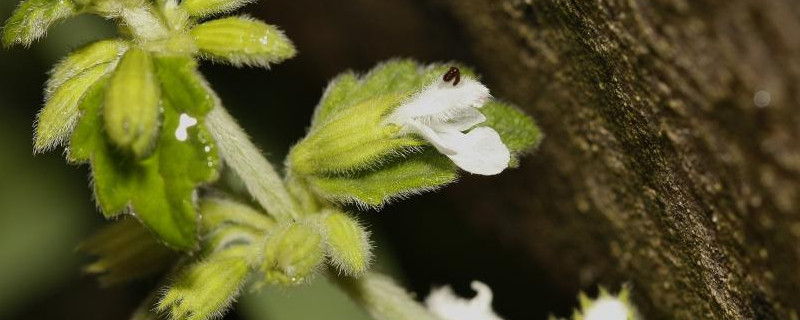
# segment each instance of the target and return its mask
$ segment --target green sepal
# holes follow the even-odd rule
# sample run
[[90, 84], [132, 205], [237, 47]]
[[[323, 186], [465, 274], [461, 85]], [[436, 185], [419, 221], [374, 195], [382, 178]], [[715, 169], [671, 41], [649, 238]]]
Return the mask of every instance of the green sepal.
[[254, 1], [255, 0], [185, 0], [181, 2], [180, 7], [191, 16], [200, 18], [223, 13], [232, 12]]
[[458, 176], [456, 166], [446, 157], [431, 149], [427, 149], [423, 152], [412, 154], [404, 158], [397, 159], [378, 168], [366, 170], [348, 175], [311, 176], [307, 178], [310, 185], [317, 194], [329, 200], [341, 203], [351, 203], [366, 207], [379, 208], [391, 200], [397, 198], [403, 198], [410, 195], [437, 189], [456, 180]]
[[157, 275], [167, 270], [177, 257], [175, 252], [157, 242], [153, 236], [137, 222], [132, 219], [122, 219], [105, 226], [79, 245], [78, 250], [83, 251], [98, 258], [83, 268], [85, 272], [99, 275], [99, 279], [102, 285], [106, 286], [124, 283]]
[[325, 227], [326, 240], [326, 245], [325, 250], [329, 263], [335, 267], [339, 273], [353, 277], [358, 277], [365, 273], [369, 267], [372, 258], [371, 249], [371, 244], [369, 238], [369, 233], [359, 222], [349, 215], [343, 212], [335, 211], [330, 211], [321, 215], [322, 223]]
[[392, 125], [382, 125], [382, 116], [393, 107], [400, 103], [402, 96], [389, 96], [379, 96], [363, 101], [357, 105], [349, 108], [313, 131], [292, 149], [289, 156], [289, 160], [292, 170], [303, 175], [308, 175], [332, 173], [347, 173], [365, 169], [386, 161], [388, 157], [411, 152], [411, 148], [421, 146], [424, 142], [409, 136], [398, 136], [399, 127]]
[[250, 272], [248, 260], [255, 253], [251, 245], [238, 245], [210, 254], [199, 261], [187, 267], [178, 273], [174, 281], [167, 289], [156, 306], [156, 310], [161, 313], [168, 313], [170, 318], [176, 320], [204, 320], [213, 318], [223, 313], [229, 307], [239, 294]]
[[270, 63], [278, 63], [294, 56], [296, 51], [290, 40], [276, 27], [248, 17], [227, 17], [205, 22], [194, 27], [190, 32], [193, 37], [202, 57], [215, 61], [227, 63], [237, 66], [246, 66], [268, 67]]
[[132, 47], [128, 50], [121, 59], [109, 83], [102, 113], [106, 132], [111, 142], [125, 152], [131, 152], [136, 158], [142, 158], [150, 152], [157, 136], [159, 125], [159, 104], [161, 93], [155, 72], [151, 54], [139, 48]]
[[317, 226], [307, 222], [295, 222], [276, 229], [267, 236], [262, 251], [263, 258], [260, 269], [263, 275], [263, 282], [257, 285], [270, 284], [295, 285], [303, 283], [310, 279], [321, 264], [324, 256], [323, 249], [323, 238]]
[[479, 126], [488, 126], [494, 129], [499, 135], [501, 139], [511, 153], [511, 158], [510, 167], [516, 167], [519, 163], [519, 157], [525, 153], [534, 150], [541, 142], [543, 135], [533, 119], [521, 110], [511, 105], [495, 100], [490, 100], [479, 110], [486, 117], [486, 121]]
[[2, 41], [5, 46], [11, 46], [15, 44], [21, 44], [27, 47], [36, 40], [44, 36], [51, 25], [58, 21], [78, 14], [78, 10], [73, 2], [69, 0], [26, 0], [21, 3], [6, 22], [2, 34]]
[[80, 117], [79, 106], [89, 88], [105, 75], [114, 70], [121, 55], [127, 48], [126, 42], [119, 40], [106, 40], [93, 43], [72, 53], [66, 58], [56, 65], [52, 71], [45, 90], [45, 105], [37, 117], [36, 132], [34, 143], [34, 149], [36, 153], [42, 152], [65, 142], [75, 127]]

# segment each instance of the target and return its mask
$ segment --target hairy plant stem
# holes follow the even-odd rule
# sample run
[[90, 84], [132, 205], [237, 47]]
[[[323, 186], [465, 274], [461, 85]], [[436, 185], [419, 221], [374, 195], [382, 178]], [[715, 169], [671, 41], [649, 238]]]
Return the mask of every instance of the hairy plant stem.
[[388, 276], [373, 272], [368, 272], [359, 278], [353, 278], [331, 275], [330, 278], [351, 297], [354, 301], [368, 312], [375, 320], [441, 320], [413, 298], [407, 291]]
[[247, 135], [230, 114], [219, 104], [206, 116], [207, 128], [217, 143], [222, 159], [242, 180], [249, 193], [265, 210], [279, 221], [284, 221], [296, 219], [300, 216], [300, 210], [284, 185], [283, 180], [273, 167], [263, 156], [257, 147], [252, 143]]

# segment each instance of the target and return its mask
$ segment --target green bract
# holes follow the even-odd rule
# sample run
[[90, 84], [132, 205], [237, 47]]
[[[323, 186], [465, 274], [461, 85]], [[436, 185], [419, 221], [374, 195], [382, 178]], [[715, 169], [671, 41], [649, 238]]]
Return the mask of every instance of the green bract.
[[354, 219], [345, 213], [336, 211], [330, 211], [322, 215], [323, 223], [325, 227], [327, 243], [325, 250], [330, 263], [341, 273], [351, 276], [360, 276], [367, 270], [371, 261], [371, 247], [369, 239], [369, 233]]
[[201, 55], [215, 61], [223, 62], [238, 66], [245, 65], [263, 67], [268, 67], [270, 63], [277, 63], [294, 56], [296, 52], [292, 44], [280, 30], [275, 27], [247, 17], [227, 17], [206, 22], [196, 26], [191, 30], [191, 34], [195, 41]]
[[263, 259], [260, 269], [264, 276], [264, 282], [270, 284], [293, 285], [305, 282], [311, 277], [323, 261], [323, 238], [316, 226], [305, 223], [292, 223], [275, 230], [266, 237], [262, 251]]
[[22, 2], [7, 21], [3, 30], [2, 37], [3, 45], [10, 46], [14, 44], [21, 44], [28, 47], [32, 42], [45, 35], [48, 29], [53, 23], [77, 14], [77, 10], [75, 4], [69, 0], [62, 0], [58, 1], [50, 0], [28, 0]]

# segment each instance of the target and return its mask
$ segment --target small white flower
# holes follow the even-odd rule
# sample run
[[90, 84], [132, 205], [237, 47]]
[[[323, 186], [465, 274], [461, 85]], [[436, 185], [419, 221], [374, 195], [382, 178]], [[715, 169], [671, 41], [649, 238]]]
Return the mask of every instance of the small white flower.
[[478, 281], [472, 281], [471, 286], [478, 294], [472, 299], [464, 299], [456, 296], [450, 287], [444, 287], [433, 289], [428, 297], [424, 301], [428, 309], [435, 315], [445, 320], [504, 320], [494, 313], [491, 306], [493, 296], [490, 288], [486, 285]]
[[510, 153], [495, 130], [489, 127], [479, 127], [469, 130], [487, 119], [478, 110], [490, 97], [489, 90], [479, 82], [465, 77], [456, 84], [444, 80], [440, 78], [415, 95], [387, 116], [386, 122], [402, 126], [401, 134], [416, 133], [423, 137], [441, 153], [447, 156], [461, 169], [475, 174], [488, 175], [498, 174], [508, 167]]
[[597, 300], [588, 308], [584, 312], [583, 320], [629, 320], [630, 311], [628, 305], [621, 301], [615, 297], [605, 297]]

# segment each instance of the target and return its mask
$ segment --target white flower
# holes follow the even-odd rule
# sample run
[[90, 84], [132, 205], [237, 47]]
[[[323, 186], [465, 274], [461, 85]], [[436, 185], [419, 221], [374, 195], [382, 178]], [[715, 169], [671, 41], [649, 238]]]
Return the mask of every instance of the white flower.
[[492, 299], [492, 293], [490, 288], [486, 285], [478, 281], [472, 281], [471, 286], [478, 294], [470, 300], [461, 298], [455, 295], [450, 287], [444, 287], [433, 289], [428, 297], [424, 301], [428, 309], [435, 315], [445, 320], [504, 320], [495, 314], [491, 307]]
[[597, 300], [588, 308], [584, 312], [583, 320], [628, 320], [630, 312], [629, 307], [622, 301], [615, 297], [605, 297]]
[[498, 174], [508, 167], [510, 153], [495, 130], [489, 127], [479, 127], [469, 130], [487, 119], [478, 110], [490, 97], [489, 90], [479, 82], [465, 77], [455, 84], [440, 78], [412, 97], [386, 117], [385, 122], [402, 126], [401, 134], [417, 133], [437, 149], [441, 153], [447, 156], [461, 169], [475, 174], [488, 175]]

